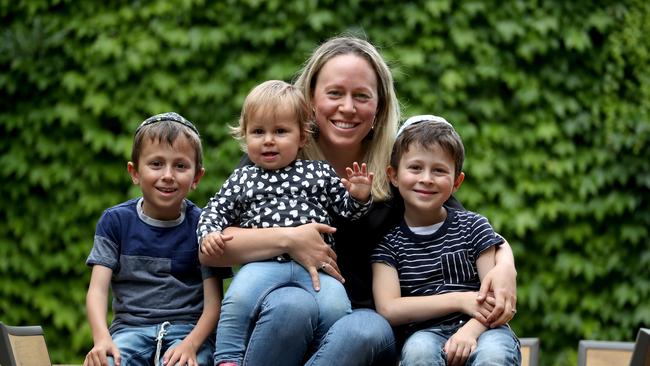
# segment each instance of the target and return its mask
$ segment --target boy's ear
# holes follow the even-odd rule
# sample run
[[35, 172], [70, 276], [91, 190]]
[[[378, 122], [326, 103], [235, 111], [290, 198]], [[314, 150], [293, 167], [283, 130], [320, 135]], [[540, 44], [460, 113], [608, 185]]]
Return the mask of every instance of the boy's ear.
[[191, 189], [194, 190], [195, 190], [199, 183], [201, 179], [204, 175], [205, 173], [205, 169], [201, 167], [200, 171], [195, 174], [193, 181], [191, 185]]
[[388, 177], [392, 185], [398, 188], [397, 173], [397, 169], [389, 165], [388, 167], [387, 165], [386, 172]]
[[461, 185], [464, 180], [465, 175], [464, 174], [462, 171], [456, 179], [453, 186], [453, 191], [454, 193], [459, 189]]
[[132, 181], [134, 185], [138, 185], [139, 183], [139, 175], [135, 166], [132, 162], [129, 161], [127, 164], [127, 170], [131, 177]]

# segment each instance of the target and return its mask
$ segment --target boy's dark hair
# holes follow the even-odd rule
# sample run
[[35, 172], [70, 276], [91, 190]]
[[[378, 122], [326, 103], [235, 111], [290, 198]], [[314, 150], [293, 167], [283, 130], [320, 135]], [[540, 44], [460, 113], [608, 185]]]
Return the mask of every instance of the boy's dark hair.
[[142, 152], [142, 145], [145, 140], [156, 141], [160, 142], [166, 141], [171, 147], [180, 134], [184, 134], [195, 151], [195, 163], [196, 161], [195, 173], [198, 173], [202, 168], [202, 145], [198, 131], [191, 122], [173, 111], [153, 116], [145, 120], [136, 130], [132, 147], [131, 159], [136, 169], [138, 169], [139, 159]]
[[411, 147], [418, 145], [426, 149], [436, 145], [440, 146], [443, 150], [451, 155], [455, 164], [455, 174], [454, 179], [458, 177], [462, 171], [465, 155], [464, 145], [460, 136], [449, 123], [436, 121], [423, 121], [412, 125], [403, 130], [397, 137], [392, 149], [390, 163], [393, 168], [397, 169], [402, 156], [404, 153], [408, 152]]

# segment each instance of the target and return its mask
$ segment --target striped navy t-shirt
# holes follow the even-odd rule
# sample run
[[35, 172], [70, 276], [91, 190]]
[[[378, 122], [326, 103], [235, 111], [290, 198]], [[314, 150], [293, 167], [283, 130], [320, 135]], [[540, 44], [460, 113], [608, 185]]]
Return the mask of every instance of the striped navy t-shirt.
[[[465, 291], [479, 291], [480, 283], [476, 264], [476, 260], [483, 251], [504, 241], [500, 235], [496, 234], [486, 218], [473, 212], [447, 208], [448, 215], [441, 227], [435, 233], [428, 235], [420, 235], [413, 233], [404, 221], [386, 234], [372, 255], [372, 262], [382, 262], [394, 267], [398, 273], [402, 297], [431, 295]], [[426, 326], [450, 325], [469, 320], [470, 316], [460, 313], [453, 313], [446, 316], [427, 321]]]

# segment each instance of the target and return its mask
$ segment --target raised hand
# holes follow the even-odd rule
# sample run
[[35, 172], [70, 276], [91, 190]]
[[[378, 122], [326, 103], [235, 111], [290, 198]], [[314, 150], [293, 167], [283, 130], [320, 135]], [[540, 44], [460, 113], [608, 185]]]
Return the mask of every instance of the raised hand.
[[342, 177], [342, 182], [344, 186], [348, 191], [350, 195], [360, 202], [366, 202], [369, 200], [373, 181], [374, 173], [367, 171], [367, 167], [365, 163], [362, 163], [361, 166], [355, 161], [352, 168], [346, 166], [347, 179]]

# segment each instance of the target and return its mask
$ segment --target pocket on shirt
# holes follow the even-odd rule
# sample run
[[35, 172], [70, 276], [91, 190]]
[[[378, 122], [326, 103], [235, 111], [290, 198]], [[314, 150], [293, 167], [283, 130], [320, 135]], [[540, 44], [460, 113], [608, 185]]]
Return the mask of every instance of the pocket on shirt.
[[477, 280], [477, 273], [474, 267], [470, 261], [466, 251], [458, 251], [460, 252], [447, 253], [442, 256], [441, 261], [443, 277], [445, 284], [462, 284]]
[[172, 253], [171, 264], [171, 273], [175, 275], [179, 275], [184, 274], [193, 273], [200, 270], [200, 266], [198, 258], [198, 250], [179, 250]]

